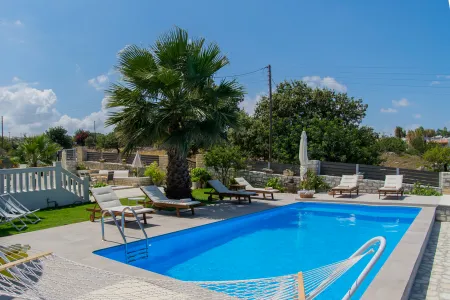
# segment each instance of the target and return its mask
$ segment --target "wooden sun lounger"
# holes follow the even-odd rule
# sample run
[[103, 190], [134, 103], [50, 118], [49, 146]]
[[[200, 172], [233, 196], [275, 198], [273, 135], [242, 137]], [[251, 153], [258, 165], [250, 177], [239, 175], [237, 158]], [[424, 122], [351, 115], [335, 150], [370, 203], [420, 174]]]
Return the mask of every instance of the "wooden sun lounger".
[[333, 199], [337, 191], [341, 195], [342, 195], [344, 191], [344, 193], [349, 193], [350, 195], [350, 199], [352, 196], [352, 192], [356, 190], [356, 195], [359, 195], [359, 187], [355, 186], [351, 187], [342, 187], [338, 186], [331, 189], [333, 197]]
[[192, 215], [196, 214], [194, 213], [194, 207], [203, 205], [198, 201], [192, 201], [183, 202], [180, 200], [173, 200], [169, 199], [155, 186], [147, 186], [143, 187], [141, 186], [140, 188], [145, 195], [149, 198], [149, 200], [152, 204], [153, 208], [159, 209], [166, 208], [175, 208], [176, 210], [177, 217], [180, 217], [180, 209], [191, 210]]
[[[115, 208], [119, 208], [126, 207], [121, 204], [120, 200], [109, 185], [106, 187], [96, 188], [91, 189], [92, 194], [96, 202], [94, 208], [87, 208], [86, 210], [91, 212], [90, 217], [90, 221], [93, 222], [97, 217], [101, 217], [102, 213], [106, 211], [109, 213], [110, 209], [115, 216], [122, 216], [122, 209], [116, 211]], [[137, 215], [142, 215], [145, 224], [147, 224], [147, 215], [155, 211], [154, 210], [140, 206], [128, 206], [134, 208]], [[125, 212], [123, 216], [134, 218], [133, 212]], [[96, 216], [97, 211], [101, 216]], [[106, 199], [101, 200], [100, 196]], [[106, 206], [105, 203], [109, 203]], [[103, 207], [101, 206], [103, 202]]]
[[342, 177], [339, 185], [331, 189], [332, 194], [334, 199], [334, 197], [337, 191], [341, 196], [343, 192], [345, 193], [349, 193], [351, 199], [352, 195], [352, 191], [356, 191], [356, 195], [359, 195], [358, 179], [358, 175], [343, 175]]
[[251, 202], [251, 196], [254, 196], [258, 193], [247, 191], [232, 191], [225, 187], [220, 181], [216, 180], [207, 181], [214, 191], [207, 192], [203, 193], [209, 195], [208, 200], [212, 202], [212, 196], [214, 195], [218, 195], [220, 200], [223, 200], [225, 196], [226, 197], [230, 197], [230, 201], [233, 197], [237, 198], [239, 205], [241, 202], [241, 198], [246, 199], [247, 199], [250, 204]]
[[250, 192], [254, 192], [258, 194], [262, 194], [263, 195], [263, 199], [266, 199], [266, 194], [270, 195], [272, 200], [274, 200], [274, 193], [279, 193], [279, 190], [271, 188], [270, 189], [262, 188], [256, 188], [251, 185], [250, 184], [250, 183], [245, 180], [246, 179], [241, 177], [239, 178], [234, 178], [237, 183], [241, 185], [245, 185], [245, 190]]
[[391, 189], [385, 188], [381, 187], [383, 188], [378, 189], [379, 197], [380, 200], [382, 193], [385, 197], [388, 194], [394, 194], [398, 197], [396, 198], [399, 199], [399, 194], [402, 198], [404, 194], [404, 188], [402, 187], [398, 189]]
[[386, 175], [385, 180], [384, 186], [378, 189], [379, 196], [379, 200], [381, 198], [381, 194], [384, 194], [385, 197], [388, 194], [395, 194], [399, 200], [399, 195], [403, 196], [404, 192], [403, 183], [403, 175]]

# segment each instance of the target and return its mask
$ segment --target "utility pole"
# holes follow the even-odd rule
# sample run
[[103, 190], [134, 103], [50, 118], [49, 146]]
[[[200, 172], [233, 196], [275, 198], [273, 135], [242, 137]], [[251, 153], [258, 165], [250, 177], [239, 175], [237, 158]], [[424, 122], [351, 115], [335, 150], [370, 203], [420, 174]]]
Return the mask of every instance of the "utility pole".
[[272, 80], [271, 65], [269, 64], [267, 68], [268, 68], [269, 97], [269, 153], [268, 166], [269, 170], [271, 168], [272, 152]]
[[1, 116], [1, 122], [2, 136], [2, 147], [4, 150], [4, 143], [3, 128], [3, 116]]

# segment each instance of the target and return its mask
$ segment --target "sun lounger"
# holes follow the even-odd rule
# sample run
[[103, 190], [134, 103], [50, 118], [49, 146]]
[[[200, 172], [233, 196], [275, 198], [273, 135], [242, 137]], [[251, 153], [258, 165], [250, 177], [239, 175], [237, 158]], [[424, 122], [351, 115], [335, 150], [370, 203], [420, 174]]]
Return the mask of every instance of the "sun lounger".
[[168, 199], [162, 191], [158, 187], [153, 185], [154, 186], [146, 186], [140, 187], [143, 193], [149, 198], [152, 203], [154, 208], [175, 208], [178, 217], [180, 217], [180, 209], [190, 209], [194, 216], [194, 207], [202, 204], [198, 201], [192, 201], [192, 199], [184, 199], [178, 200]]
[[266, 199], [266, 194], [272, 195], [271, 196], [271, 198], [274, 199], [274, 193], [278, 193], [280, 191], [279, 190], [271, 188], [256, 188], [254, 187], [248, 182], [243, 178], [234, 178], [237, 183], [241, 185], [245, 185], [245, 189], [246, 191], [255, 192], [258, 194], [262, 194], [264, 199]]
[[403, 175], [386, 175], [385, 177], [385, 181], [384, 186], [378, 189], [379, 194], [379, 198], [380, 200], [381, 194], [387, 195], [388, 194], [396, 194], [398, 200], [400, 195], [403, 197], [404, 190], [403, 185]]
[[227, 188], [218, 180], [209, 180], [208, 183], [215, 191], [207, 192], [204, 193], [209, 195], [208, 200], [212, 201], [212, 195], [218, 195], [220, 200], [223, 200], [224, 197], [230, 197], [230, 200], [233, 196], [237, 198], [240, 204], [241, 198], [248, 199], [249, 203], [251, 203], [251, 196], [255, 196], [256, 194], [255, 192], [245, 191], [232, 191]]
[[[35, 224], [42, 220], [34, 213], [40, 210], [38, 209], [31, 211], [28, 209], [23, 205], [9, 193], [3, 193], [5, 194], [0, 194], [0, 201], [4, 202], [4, 207], [11, 213], [23, 216], [25, 220], [32, 224]], [[29, 216], [33, 216], [30, 219]]]
[[[114, 192], [111, 186], [106, 186], [108, 187], [92, 188], [91, 191], [96, 203], [100, 208], [100, 210], [95, 207], [92, 209], [86, 209], [92, 212], [90, 220], [93, 221], [95, 220], [95, 213], [99, 211], [102, 213], [106, 211], [110, 211], [116, 215], [121, 216], [123, 210], [127, 207], [133, 208], [137, 215], [142, 215], [144, 220], [144, 224], [147, 224], [147, 214], [155, 212], [150, 208], [145, 208], [141, 206], [125, 206], [121, 204], [120, 200]], [[131, 212], [125, 213], [125, 217], [135, 217]]]
[[339, 192], [341, 195], [344, 191], [344, 193], [349, 193], [350, 195], [350, 199], [352, 196], [352, 192], [355, 191], [358, 196], [359, 194], [358, 179], [358, 175], [343, 175], [341, 179], [341, 181], [339, 185], [331, 189], [333, 197], [335, 196], [336, 192]]
[[[7, 208], [2, 203], [0, 206], [0, 224], [8, 223], [12, 225], [16, 230], [20, 231], [27, 227], [27, 226], [22, 219], [25, 216], [22, 214], [17, 214], [9, 212]], [[19, 227], [13, 222], [18, 221], [23, 226]]]

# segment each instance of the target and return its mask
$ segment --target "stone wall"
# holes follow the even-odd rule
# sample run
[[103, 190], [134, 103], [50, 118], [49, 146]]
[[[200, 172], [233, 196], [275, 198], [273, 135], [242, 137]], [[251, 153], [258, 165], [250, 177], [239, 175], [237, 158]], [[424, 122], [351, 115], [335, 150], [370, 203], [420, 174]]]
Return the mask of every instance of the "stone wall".
[[[245, 170], [241, 170], [237, 172], [237, 177], [243, 177], [250, 183], [256, 187], [263, 187], [267, 182], [270, 178], [276, 177], [279, 178], [283, 185], [287, 187], [290, 183], [294, 183], [297, 188], [300, 182], [300, 177], [296, 176], [284, 176], [280, 174], [267, 174], [263, 172], [251, 171]], [[384, 181], [373, 180], [367, 179], [360, 179], [359, 184], [359, 192], [361, 193], [378, 194], [378, 189], [384, 185]], [[342, 177], [334, 176], [320, 175], [330, 187], [338, 186]], [[404, 183], [403, 186], [406, 191], [410, 191], [414, 184], [408, 184]], [[440, 188], [433, 188], [435, 189], [440, 192]]]
[[128, 170], [131, 172], [133, 168], [132, 169], [131, 165], [125, 164], [115, 163], [101, 162], [85, 161], [78, 164], [82, 164], [86, 167], [91, 170]]
[[196, 162], [196, 167], [199, 168], [205, 168], [204, 154], [196, 154], [195, 158]]
[[130, 177], [126, 178], [122, 178], [114, 179], [114, 181], [115, 185], [126, 186], [131, 186], [136, 187], [143, 186], [147, 186], [152, 184], [150, 177]]
[[440, 172], [440, 187], [441, 187], [444, 194], [450, 194], [450, 172]]

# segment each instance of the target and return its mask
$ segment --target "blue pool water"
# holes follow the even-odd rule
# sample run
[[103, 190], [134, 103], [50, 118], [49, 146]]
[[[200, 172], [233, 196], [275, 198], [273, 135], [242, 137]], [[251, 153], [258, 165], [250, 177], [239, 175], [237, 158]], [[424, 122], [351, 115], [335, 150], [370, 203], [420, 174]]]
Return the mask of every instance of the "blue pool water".
[[[210, 281], [248, 279], [279, 276], [305, 271], [347, 258], [363, 244], [374, 236], [384, 236], [387, 241], [385, 252], [357, 292], [353, 299], [358, 299], [378, 272], [419, 212], [421, 208], [407, 207], [381, 207], [358, 205], [314, 203], [297, 203], [286, 206], [210, 224], [156, 237], [150, 239], [149, 258], [130, 263], [134, 266], [182, 280], [191, 281]], [[365, 257], [356, 265], [322, 294], [317, 299], [341, 299], [371, 257]], [[125, 262], [123, 245], [99, 250], [93, 253], [121, 262]], [[132, 244], [138, 246], [141, 241]]]

